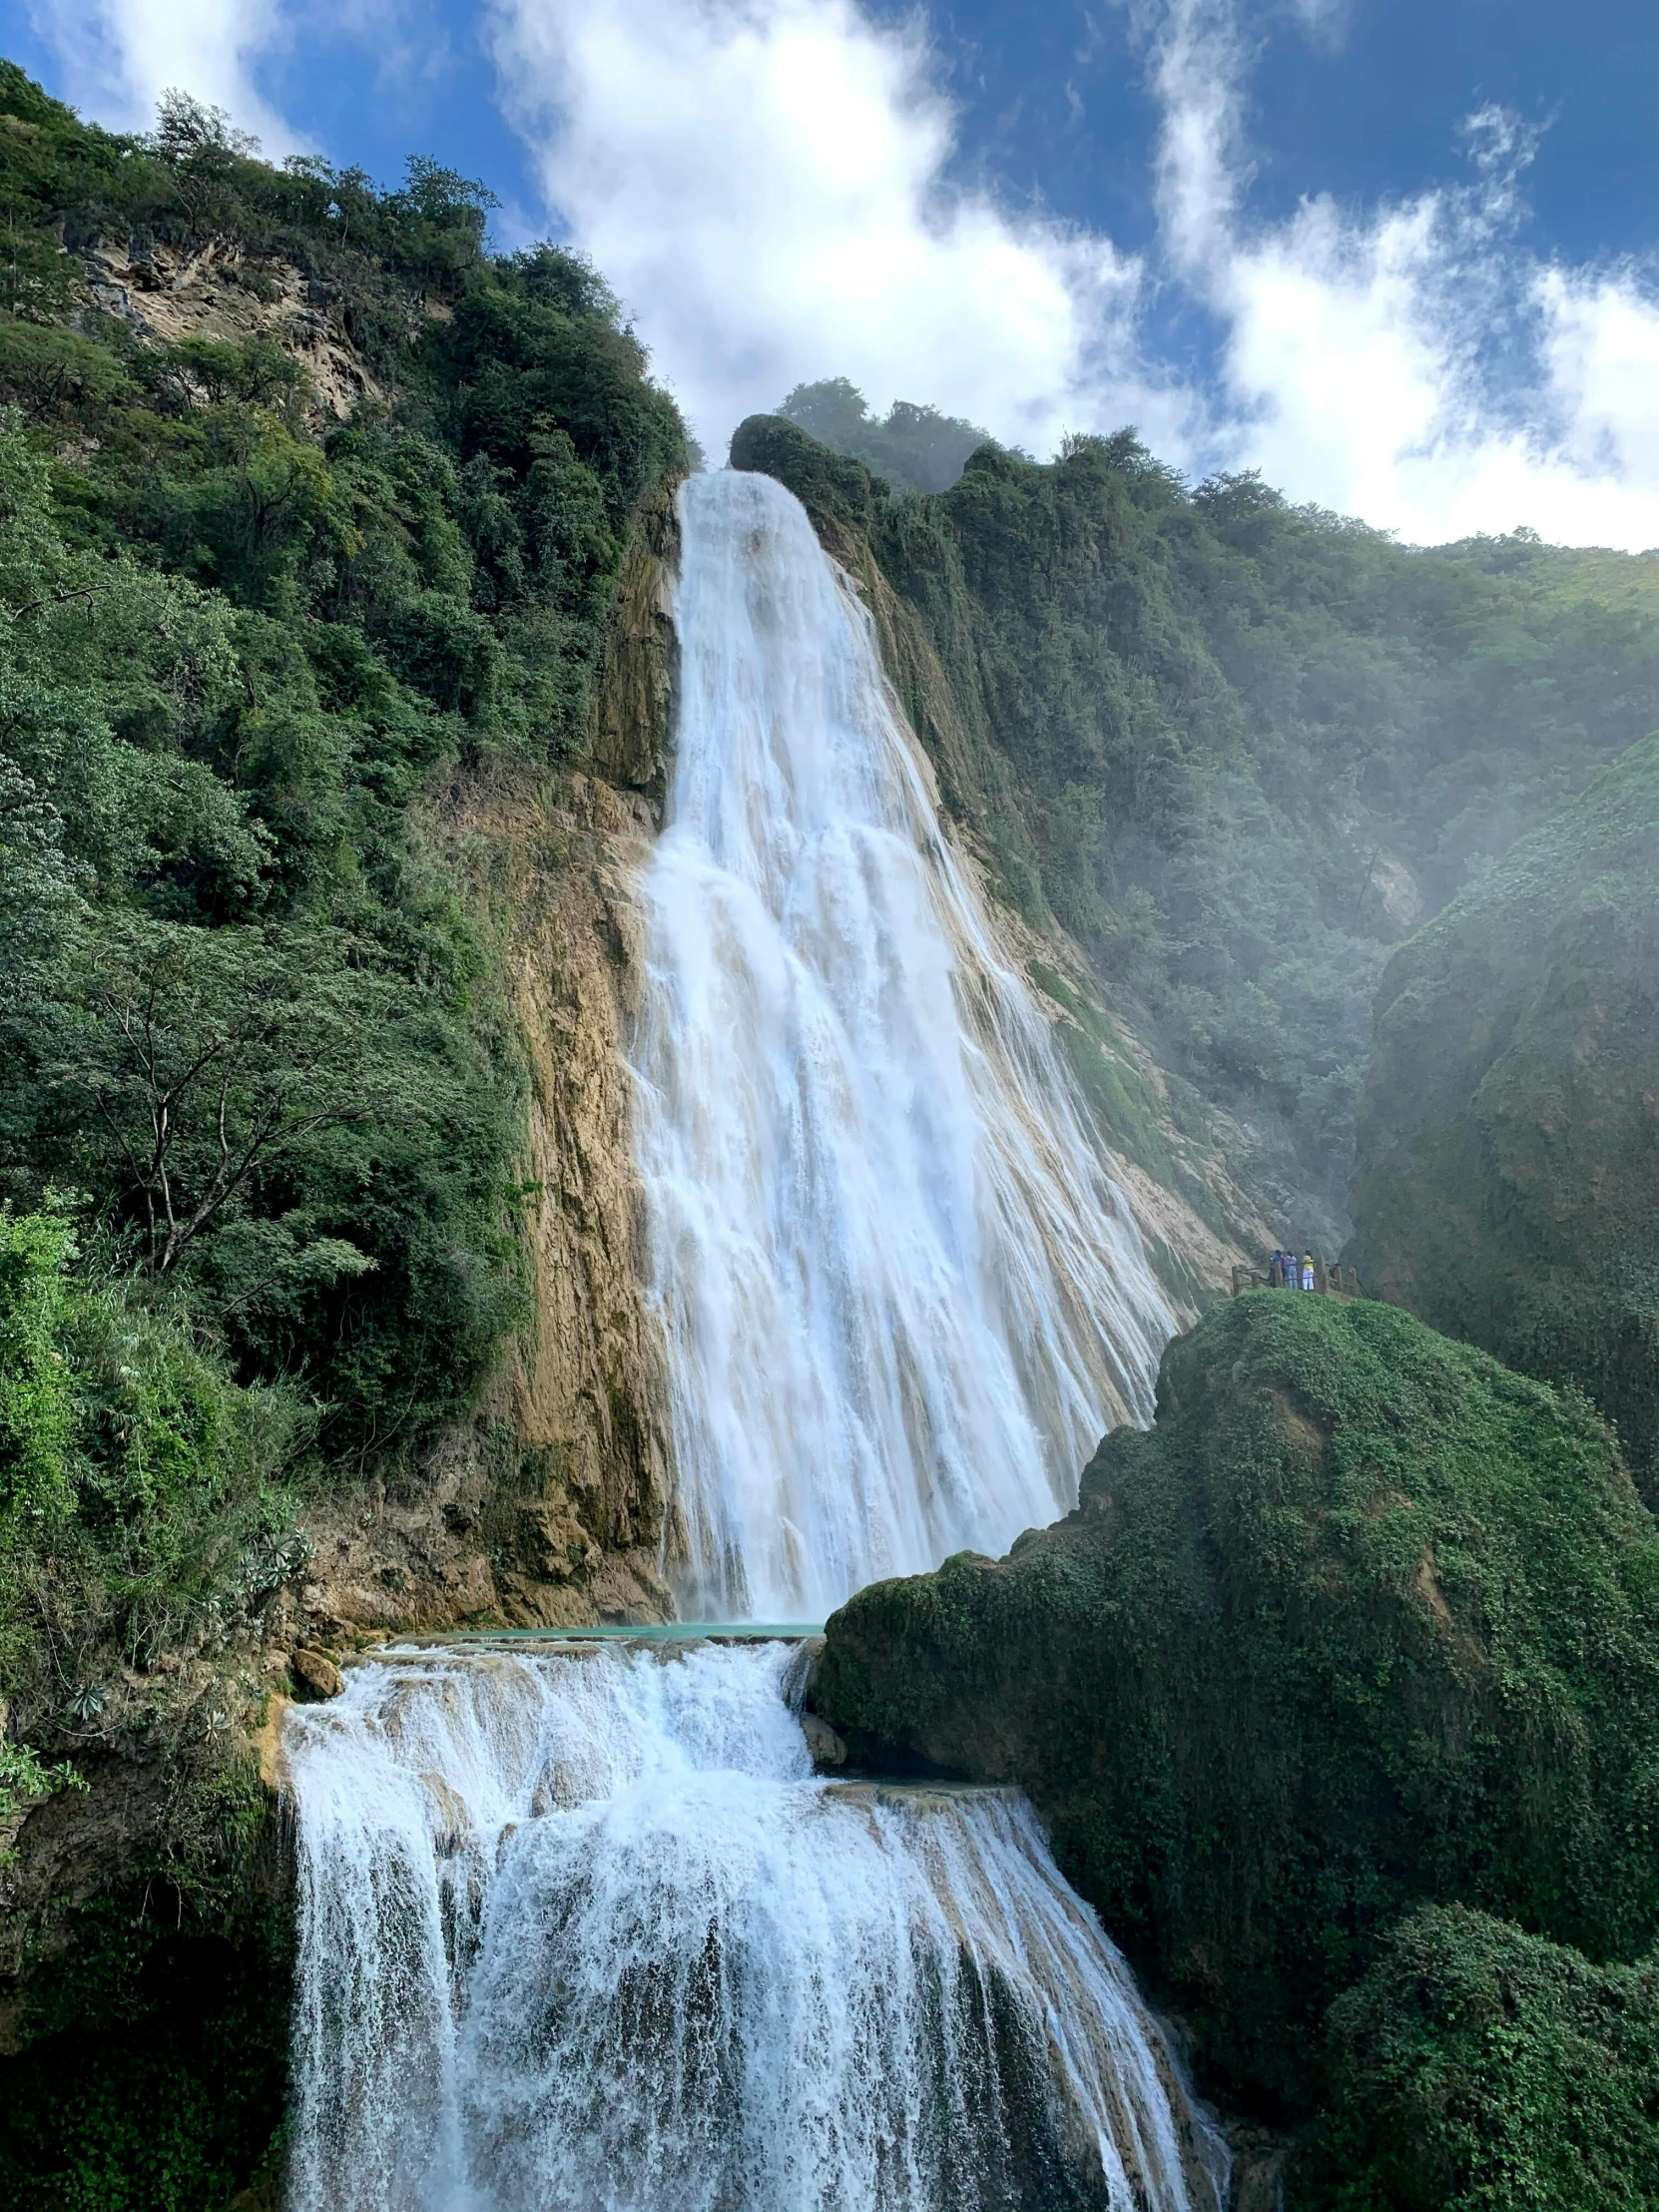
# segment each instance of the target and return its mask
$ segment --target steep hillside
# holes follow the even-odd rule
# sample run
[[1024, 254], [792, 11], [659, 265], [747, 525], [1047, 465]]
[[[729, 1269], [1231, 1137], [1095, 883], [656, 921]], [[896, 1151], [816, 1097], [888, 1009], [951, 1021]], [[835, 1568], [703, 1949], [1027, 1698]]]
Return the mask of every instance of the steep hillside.
[[1523, 1371], [1582, 1386], [1617, 1423], [1634, 1473], [1651, 1500], [1659, 1491], [1659, 737], [1635, 746], [1397, 952], [1383, 974], [1360, 1129], [1355, 1195], [1360, 1263], [1379, 1292]]
[[245, 2183], [280, 2116], [288, 1916], [258, 1762], [285, 1697], [327, 1692], [341, 1651], [404, 1623], [661, 1617], [670, 1515], [657, 1349], [640, 1306], [620, 1045], [634, 989], [628, 882], [662, 803], [671, 651], [662, 591], [685, 435], [594, 273], [558, 251], [491, 257], [482, 189], [417, 161], [398, 191], [311, 163], [268, 168], [216, 117], [176, 99], [147, 140], [97, 131], [0, 64], [0, 2197], [200, 2210]]
[[[778, 474], [802, 494], [851, 566], [876, 570], [915, 641], [888, 655], [896, 685], [936, 761], [947, 808], [982, 843], [1005, 896], [1040, 927], [1055, 919], [1088, 957], [1091, 993], [1189, 1092], [1189, 1122], [1222, 1108], [1212, 1141], [1275, 1225], [1275, 1237], [1340, 1241], [1375, 983], [1393, 945], [1626, 746], [1659, 725], [1659, 558], [1549, 549], [1526, 534], [1419, 552], [1356, 522], [1290, 506], [1252, 476], [1187, 487], [1128, 434], [1075, 440], [1052, 466], [982, 446], [944, 494], [896, 496], [861, 461], [834, 454], [780, 417], [755, 417], [738, 431], [733, 460]], [[792, 394], [791, 412], [863, 451], [877, 450], [842, 386]]]

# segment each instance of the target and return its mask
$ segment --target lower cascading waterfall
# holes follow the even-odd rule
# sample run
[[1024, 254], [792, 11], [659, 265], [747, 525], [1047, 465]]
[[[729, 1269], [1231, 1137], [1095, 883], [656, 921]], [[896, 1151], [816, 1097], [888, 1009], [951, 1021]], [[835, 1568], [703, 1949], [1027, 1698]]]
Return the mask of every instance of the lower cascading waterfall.
[[603, 1644], [540, 1651], [396, 1652], [350, 1668], [338, 1699], [286, 1715], [283, 1746], [297, 1836], [299, 1945], [288, 2212], [1220, 2212], [1228, 2158], [1100, 1926], [1059, 1877], [1029, 1807], [1009, 1793], [818, 1780], [789, 1692], [801, 1655], [787, 1644], [699, 1645], [667, 1651]]
[[691, 478], [682, 490], [683, 561], [674, 604], [682, 667], [668, 817], [643, 887], [648, 939], [635, 1143], [651, 1237], [652, 1293], [667, 1336], [674, 1453], [685, 1548], [680, 1599], [687, 1618], [818, 1620], [872, 1578], [927, 1569], [961, 1547], [1000, 1553], [1024, 1526], [1048, 1522], [1075, 1502], [1077, 1473], [1109, 1424], [1150, 1417], [1158, 1358], [1175, 1322], [1030, 994], [997, 941], [970, 875], [941, 832], [929, 773], [883, 682], [869, 617], [793, 496], [770, 477], [728, 471]]

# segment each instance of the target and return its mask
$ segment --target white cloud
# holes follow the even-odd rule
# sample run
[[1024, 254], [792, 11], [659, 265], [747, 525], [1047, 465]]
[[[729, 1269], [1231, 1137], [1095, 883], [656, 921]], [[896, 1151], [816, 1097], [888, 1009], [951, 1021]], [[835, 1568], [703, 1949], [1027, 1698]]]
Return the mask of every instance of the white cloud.
[[180, 88], [207, 104], [226, 108], [239, 127], [259, 135], [267, 155], [276, 159], [303, 145], [303, 138], [262, 98], [253, 78], [256, 61], [288, 43], [292, 13], [277, 0], [94, 0], [78, 10], [58, 0], [46, 0], [33, 9], [36, 32], [58, 53], [64, 68], [66, 97], [114, 128], [144, 129], [153, 121], [157, 99], [165, 89]]
[[1147, 378], [1134, 349], [1134, 315], [1143, 274], [1106, 239], [1008, 212], [980, 193], [952, 191], [945, 180], [954, 120], [934, 84], [920, 30], [876, 28], [850, 0], [500, 0], [495, 41], [505, 108], [530, 145], [552, 204], [637, 316], [659, 366], [713, 449], [745, 413], [773, 406], [797, 380], [846, 373], [878, 404], [919, 397], [979, 421], [1006, 439], [1047, 449], [1067, 426], [1134, 417], [1170, 437], [1182, 433], [1183, 401]]
[[1156, 29], [1153, 78], [1165, 113], [1159, 177], [1164, 237], [1176, 274], [1217, 313], [1223, 328], [1218, 446], [1232, 465], [1253, 464], [1290, 493], [1428, 541], [1528, 524], [1550, 539], [1643, 547], [1659, 543], [1659, 425], [1651, 400], [1659, 357], [1659, 301], [1633, 269], [1569, 272], [1541, 265], [1517, 244], [1521, 178], [1537, 135], [1506, 111], [1486, 106], [1464, 125], [1476, 181], [1358, 214], [1316, 196], [1275, 226], [1250, 222], [1241, 117], [1243, 64], [1234, 15], [1220, 0], [1174, 0]]
[[[1160, 239], [1144, 261], [1093, 235], [951, 184], [957, 119], [941, 92], [920, 18], [883, 28], [854, 0], [484, 0], [506, 116], [527, 142], [547, 200], [618, 289], [711, 451], [744, 413], [774, 404], [795, 381], [847, 373], [875, 403], [925, 398], [1042, 452], [1064, 431], [1135, 423], [1160, 455], [1191, 471], [1255, 465], [1286, 491], [1427, 541], [1526, 522], [1550, 538], [1640, 547], [1659, 544], [1659, 294], [1642, 267], [1555, 267], [1525, 250], [1522, 184], [1537, 134], [1500, 107], [1479, 108], [1464, 126], [1470, 180], [1359, 210], [1318, 195], [1275, 223], [1254, 216], [1245, 94], [1259, 55], [1233, 0], [1119, 0], [1142, 35], [1163, 127], [1157, 165]], [[279, 154], [300, 140], [259, 97], [260, 66], [297, 40], [346, 39], [391, 59], [428, 46], [426, 1], [314, 0], [92, 0], [90, 13], [44, 4], [39, 26], [64, 54], [70, 95], [108, 120], [141, 124], [170, 83], [223, 106]], [[1199, 303], [1218, 332], [1215, 362], [1202, 373], [1150, 359], [1149, 309]], [[1348, 0], [1279, 0], [1280, 21], [1338, 40]], [[1082, 19], [1078, 64], [1103, 67], [1105, 16]]]

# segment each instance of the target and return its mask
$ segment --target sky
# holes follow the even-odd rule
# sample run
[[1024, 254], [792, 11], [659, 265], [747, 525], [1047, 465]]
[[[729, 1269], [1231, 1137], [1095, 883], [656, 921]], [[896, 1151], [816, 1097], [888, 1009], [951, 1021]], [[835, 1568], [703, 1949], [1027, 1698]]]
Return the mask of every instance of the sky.
[[1556, 542], [1659, 548], [1659, 8], [1645, 0], [939, 0], [929, 8], [875, 0], [0, 0], [5, 50], [85, 114], [112, 127], [143, 128], [170, 85], [224, 107], [275, 156], [311, 151], [394, 183], [412, 152], [486, 181], [502, 201], [494, 235], [507, 250], [552, 236], [592, 255], [714, 457], [744, 414], [774, 406], [796, 382], [844, 373], [877, 405], [928, 400], [1044, 457], [1067, 435], [1136, 425], [1152, 449], [1191, 478], [1254, 466], [1286, 493], [1426, 543], [1525, 526]]

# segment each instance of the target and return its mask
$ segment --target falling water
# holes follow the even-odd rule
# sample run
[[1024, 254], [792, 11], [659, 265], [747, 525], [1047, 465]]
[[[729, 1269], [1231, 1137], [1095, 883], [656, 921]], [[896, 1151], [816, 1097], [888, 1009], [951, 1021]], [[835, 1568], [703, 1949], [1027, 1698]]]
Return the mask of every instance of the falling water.
[[1110, 1423], [1149, 1416], [1159, 1352], [1174, 1323], [1030, 997], [996, 940], [969, 874], [940, 832], [928, 774], [882, 680], [869, 619], [792, 495], [765, 475], [727, 472], [692, 478], [682, 491], [683, 568], [675, 605], [683, 671], [669, 817], [645, 885], [649, 938], [647, 1002], [639, 1048], [638, 1154], [652, 1234], [654, 1293], [669, 1340], [674, 1445], [690, 1563], [681, 1597], [689, 1618], [819, 1618], [871, 1578], [927, 1568], [963, 1546], [1000, 1553], [1023, 1526], [1050, 1520], [1074, 1501], [1076, 1473]]
[[1030, 1810], [1008, 1794], [827, 1783], [816, 1778], [788, 1694], [798, 1655], [784, 1643], [673, 1651], [595, 1645], [520, 1652], [396, 1653], [351, 1668], [341, 1697], [288, 1714], [283, 1742], [298, 1834], [299, 1938], [289, 2212], [1220, 2212], [1227, 2156], [1097, 1922], [1060, 1880]]

